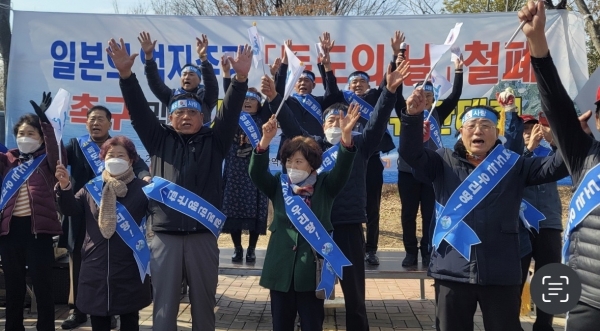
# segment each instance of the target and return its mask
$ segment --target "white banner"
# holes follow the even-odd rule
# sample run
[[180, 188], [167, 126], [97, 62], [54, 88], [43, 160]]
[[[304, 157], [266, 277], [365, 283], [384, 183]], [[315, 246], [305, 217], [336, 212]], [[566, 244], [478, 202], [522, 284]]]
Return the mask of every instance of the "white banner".
[[[519, 24], [516, 13], [496, 13], [422, 16], [305, 17], [212, 17], [52, 13], [15, 11], [7, 96], [7, 147], [16, 146], [12, 128], [19, 116], [32, 111], [28, 99], [37, 100], [42, 91], [57, 91], [60, 87], [71, 92], [71, 102], [64, 134], [64, 140], [86, 134], [85, 123], [87, 109], [96, 104], [103, 104], [113, 112], [113, 135], [122, 134], [134, 138], [140, 155], [148, 161], [147, 155], [131, 126], [119, 87], [117, 72], [104, 50], [109, 39], [123, 37], [130, 51], [141, 54], [133, 67], [152, 109], [161, 120], [166, 120], [166, 105], [160, 104], [148, 88], [143, 69], [144, 56], [136, 37], [142, 31], [147, 31], [157, 40], [156, 57], [160, 73], [167, 85], [173, 88], [179, 87], [181, 66], [196, 60], [194, 37], [205, 33], [209, 39], [208, 56], [221, 82], [220, 57], [224, 52], [237, 50], [237, 45], [248, 43], [248, 27], [257, 21], [261, 37], [265, 38], [263, 54], [265, 63], [271, 63], [283, 54], [282, 39], [293, 39], [293, 50], [308, 69], [318, 73], [315, 44], [323, 31], [329, 31], [336, 43], [331, 53], [332, 66], [340, 87], [345, 86], [348, 74], [359, 69], [371, 75], [371, 87], [376, 88], [383, 78], [393, 52], [388, 42], [396, 29], [405, 32], [408, 48], [406, 54], [412, 65], [412, 74], [404, 85], [404, 96], [408, 97], [414, 84], [424, 79], [431, 66], [430, 43], [440, 43], [457, 22], [464, 23], [453, 45], [461, 48], [465, 62], [465, 75], [462, 97], [455, 112], [440, 125], [445, 146], [454, 146], [454, 134], [460, 125], [456, 120], [466, 107], [476, 104], [497, 105], [494, 94], [512, 85], [517, 94], [517, 105], [527, 113], [537, 113], [540, 104], [524, 36], [521, 32], [506, 50], [505, 43]], [[547, 34], [552, 55], [566, 89], [573, 98], [588, 79], [584, 25], [577, 14], [565, 11], [547, 11]], [[397, 178], [396, 151], [382, 156], [386, 169], [385, 182], [395, 182]], [[450, 52], [446, 52], [435, 68], [453, 84], [453, 66]], [[399, 119], [394, 116], [389, 120], [389, 130], [397, 140], [400, 129]], [[253, 69], [250, 74], [250, 86], [260, 87], [261, 69]], [[275, 158], [276, 148], [272, 148], [272, 170], [281, 169]], [[315, 95], [323, 94], [322, 81], [318, 77]], [[272, 143], [277, 146], [278, 138]]]

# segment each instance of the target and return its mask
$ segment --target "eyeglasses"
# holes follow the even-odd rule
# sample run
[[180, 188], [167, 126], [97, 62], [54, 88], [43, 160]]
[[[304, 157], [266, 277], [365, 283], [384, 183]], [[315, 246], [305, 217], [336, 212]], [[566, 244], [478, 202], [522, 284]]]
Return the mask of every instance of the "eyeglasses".
[[196, 110], [192, 109], [178, 109], [171, 114], [176, 117], [181, 117], [185, 115], [187, 115], [191, 117], [194, 116], [198, 115], [200, 113]]
[[463, 130], [464, 129], [469, 132], [474, 132], [478, 126], [480, 130], [484, 132], [488, 132], [495, 128], [496, 127], [490, 124], [484, 123], [477, 124], [473, 123], [469, 123], [469, 124], [463, 126]]

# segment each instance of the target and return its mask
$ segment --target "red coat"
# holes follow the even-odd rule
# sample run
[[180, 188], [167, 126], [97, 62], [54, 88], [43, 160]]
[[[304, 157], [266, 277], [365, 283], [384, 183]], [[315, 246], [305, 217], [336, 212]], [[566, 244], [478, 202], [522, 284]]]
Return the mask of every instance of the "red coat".
[[[32, 213], [32, 233], [57, 235], [62, 234], [60, 219], [58, 215], [57, 206], [55, 201], [54, 188], [57, 182], [55, 175], [57, 162], [59, 159], [58, 147], [52, 124], [41, 123], [45, 144], [45, 148], [34, 153], [34, 158], [46, 152], [46, 158], [31, 175], [26, 182], [28, 186], [30, 199], [30, 205]], [[22, 163], [19, 159], [19, 153], [18, 149], [11, 149], [5, 154], [0, 152], [0, 171], [3, 179], [12, 168], [16, 167]], [[14, 194], [1, 211], [0, 228], [0, 236], [7, 235], [10, 228], [10, 223], [18, 194], [18, 192]], [[62, 156], [64, 165], [67, 161], [66, 158], [67, 154], [63, 146]]]

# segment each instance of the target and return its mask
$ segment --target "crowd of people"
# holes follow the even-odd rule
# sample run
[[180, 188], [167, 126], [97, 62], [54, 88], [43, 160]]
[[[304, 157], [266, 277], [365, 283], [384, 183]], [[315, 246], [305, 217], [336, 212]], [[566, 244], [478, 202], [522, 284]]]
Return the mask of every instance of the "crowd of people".
[[[600, 201], [589, 193], [591, 213], [572, 217], [564, 229], [557, 181], [571, 174], [575, 186], [588, 185], [596, 175], [600, 148], [584, 121], [592, 112], [578, 118], [573, 104], [561, 83], [545, 37], [545, 11], [543, 2], [528, 2], [519, 12], [542, 102], [539, 114], [518, 116], [514, 92], [509, 89], [498, 95], [499, 110], [488, 106], [469, 107], [458, 120], [460, 135], [452, 148], [440, 148], [432, 137], [456, 107], [463, 88], [463, 58], [456, 59], [452, 93], [437, 106], [431, 81], [417, 83], [407, 100], [403, 96], [403, 83], [412, 70], [401, 49], [405, 36], [397, 30], [391, 38], [393, 55], [380, 86], [371, 88], [367, 72], [351, 72], [346, 89], [339, 89], [328, 55], [335, 43], [328, 32], [319, 37], [322, 48], [317, 64], [326, 94], [315, 97], [316, 74], [305, 69], [295, 83], [295, 92], [284, 100], [288, 66], [287, 56], [276, 60], [257, 88], [247, 86], [253, 51], [249, 45], [240, 46], [236, 55], [221, 57], [225, 98], [213, 116], [220, 88], [207, 54], [208, 38], [205, 34], [195, 40], [200, 65], [188, 64], [182, 68], [179, 88], [165, 86], [153, 57], [156, 41], [145, 31], [138, 38], [145, 57], [145, 75], [152, 94], [167, 106], [169, 124], [162, 124], [152, 111], [132, 67], [138, 54], [128, 54], [124, 40], [111, 39], [106, 50], [120, 75], [119, 84], [133, 127], [150, 156], [150, 169], [139, 157], [131, 138], [111, 135], [111, 111], [99, 104], [87, 111], [87, 134], [60, 145], [45, 112], [53, 99], [45, 92], [41, 103], [31, 102], [35, 114], [22, 115], [13, 129], [18, 148], [0, 154], [0, 172], [3, 176], [0, 227], [0, 254], [6, 286], [6, 331], [22, 331], [27, 266], [38, 303], [37, 331], [55, 330], [54, 302], [52, 296], [53, 237], [60, 235], [59, 244], [68, 248], [71, 285], [69, 303], [73, 312], [62, 323], [62, 329], [73, 329], [90, 319], [93, 331], [114, 330], [119, 315], [121, 330], [139, 330], [139, 311], [153, 303], [153, 330], [176, 330], [182, 282], [188, 283], [193, 331], [214, 330], [219, 258], [218, 233], [229, 233], [234, 247], [233, 262], [243, 263], [242, 232], [250, 233], [244, 261], [253, 264], [258, 237], [271, 231], [259, 285], [269, 289], [274, 331], [292, 331], [298, 314], [302, 330], [323, 330], [324, 303], [339, 280], [345, 300], [346, 330], [369, 331], [365, 300], [365, 264], [378, 265], [379, 208], [383, 178], [380, 155], [396, 148], [386, 127], [394, 109], [402, 122], [398, 167], [398, 187], [402, 208], [400, 219], [406, 256], [400, 265], [413, 268], [420, 261], [434, 280], [437, 331], [474, 330], [473, 314], [480, 305], [486, 330], [521, 330], [519, 318], [521, 296], [532, 258], [536, 269], [561, 261], [575, 270], [583, 284], [579, 303], [567, 314], [566, 331], [593, 331], [600, 322]], [[552, 330], [553, 316], [539, 309], [533, 331]], [[546, 218], [534, 227], [524, 216], [522, 205], [532, 204]], [[283, 170], [273, 175], [269, 169], [269, 148], [275, 148]], [[421, 207], [422, 239], [417, 239], [417, 212]], [[270, 146], [280, 126], [281, 145]], [[267, 223], [269, 199], [273, 207], [273, 222]], [[599, 99], [595, 122], [600, 130]]]

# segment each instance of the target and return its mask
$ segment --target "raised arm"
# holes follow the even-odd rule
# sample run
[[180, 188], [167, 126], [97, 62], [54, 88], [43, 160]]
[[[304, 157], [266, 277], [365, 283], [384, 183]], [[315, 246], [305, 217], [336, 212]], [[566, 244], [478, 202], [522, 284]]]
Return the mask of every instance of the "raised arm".
[[526, 22], [523, 29], [530, 47], [531, 63], [535, 74], [540, 95], [542, 109], [545, 113], [553, 133], [554, 141], [563, 155], [567, 168], [573, 177], [574, 183], [578, 183], [583, 175], [584, 161], [594, 141], [592, 137], [586, 134], [581, 127], [577, 117], [574, 105], [561, 82], [556, 68], [551, 58], [544, 30], [546, 18], [544, 4], [540, 1], [537, 5], [530, 1], [519, 13], [519, 19]]
[[387, 86], [383, 89], [372, 114], [362, 133], [364, 146], [360, 147], [362, 153], [368, 158], [375, 152], [381, 141], [386, 129], [391, 113], [396, 105], [397, 98], [396, 93], [398, 87], [402, 84], [403, 80], [409, 76], [410, 67], [408, 61], [404, 61], [398, 68], [392, 71], [392, 64], [388, 65], [386, 76]]
[[281, 103], [281, 109], [277, 115], [277, 119], [280, 125], [282, 133], [289, 139], [290, 139], [296, 136], [309, 135], [298, 123], [293, 114], [285, 102], [282, 103], [282, 96], [276, 92], [275, 83], [269, 77], [263, 76], [261, 84], [261, 92], [269, 99], [268, 103], [271, 113], [275, 114]]
[[247, 77], [251, 66], [252, 58], [252, 50], [250, 46], [246, 45], [243, 47], [239, 47], [236, 59], [229, 57], [229, 60], [233, 68], [236, 73], [235, 78], [227, 91], [223, 100], [222, 111], [222, 116], [216, 116], [214, 122], [213, 129], [222, 153], [225, 155], [229, 150], [233, 141], [234, 136], [238, 129], [239, 116], [243, 105], [248, 87]]
[[536, 185], [553, 182], [555, 182], [569, 175], [568, 171], [560, 150], [557, 150], [553, 155], [546, 157], [534, 157], [525, 159], [525, 166], [528, 167], [526, 172], [527, 176], [526, 181], [527, 186]]
[[137, 178], [144, 179], [145, 181], [146, 177], [151, 177], [151, 175], [149, 171], [149, 168], [142, 158], [140, 158], [132, 165], [133, 171]]
[[250, 160], [249, 171], [249, 175], [254, 185], [270, 199], [273, 200], [277, 190], [278, 182], [277, 178], [270, 173], [269, 168], [269, 145], [277, 131], [277, 122], [274, 115], [262, 126], [262, 137], [257, 147], [253, 152]]
[[127, 51], [122, 37], [119, 44], [113, 38], [109, 42], [106, 50], [119, 72], [120, 78], [119, 82], [125, 104], [128, 109], [132, 125], [146, 149], [151, 155], [155, 154], [155, 148], [161, 145], [167, 134], [166, 130], [162, 127], [158, 119], [154, 113], [150, 108], [137, 79], [135, 74], [133, 74], [131, 69], [138, 54], [136, 53], [129, 55]]
[[452, 112], [456, 107], [460, 99], [462, 93], [463, 83], [463, 67], [464, 63], [461, 54], [460, 58], [455, 60], [455, 70], [454, 81], [452, 91], [448, 97], [436, 108], [440, 122], [441, 126], [445, 120]]
[[418, 87], [407, 100], [407, 107], [401, 111], [401, 123], [400, 146], [399, 151], [401, 156], [413, 170], [416, 177], [426, 179], [432, 182], [435, 181], [438, 173], [443, 167], [443, 161], [441, 156], [436, 152], [424, 147], [423, 140], [423, 111], [425, 108], [425, 96], [423, 90]]
[[215, 107], [217, 105], [219, 93], [219, 85], [212, 65], [208, 60], [207, 56], [208, 40], [206, 35], [202, 34], [202, 39], [196, 37], [196, 51], [201, 61], [200, 68], [202, 76], [202, 80], [204, 81], [204, 97], [203, 102], [206, 107], [203, 107], [202, 111], [204, 115], [204, 119], [209, 120], [212, 118], [212, 111]]
[[228, 60], [225, 55], [223, 55], [220, 62], [223, 84], [223, 90], [226, 94], [231, 84], [231, 73], [230, 75], [231, 66]]
[[[43, 93], [43, 98], [39, 105], [32, 100], [30, 102], [36, 114], [38, 115], [42, 131], [46, 152], [46, 163], [47, 161], [52, 172], [56, 171], [56, 166], [59, 160], [59, 149], [53, 127], [45, 112], [52, 102], [51, 93]], [[60, 146], [63, 157], [63, 164], [68, 164], [68, 159], [66, 150], [61, 141]]]
[[153, 58], [153, 55], [157, 40], [152, 41], [149, 33], [144, 31], [139, 34], [138, 40], [145, 55], [145, 64], [144, 69], [149, 87], [152, 92], [159, 101], [168, 107], [173, 91], [167, 86], [161, 78], [158, 71], [157, 64]]
[[69, 175], [66, 169], [63, 165], [56, 165], [55, 177], [59, 184], [55, 186], [56, 199], [61, 213], [66, 216], [73, 216], [77, 219], [83, 219], [84, 213], [83, 201], [86, 199], [80, 197], [85, 194], [85, 188], [83, 188], [75, 195], [73, 191], [72, 185], [69, 180]]
[[506, 142], [504, 143], [504, 147], [520, 155], [524, 149], [524, 144], [523, 133], [524, 127], [522, 119], [518, 115], [516, 111], [505, 111], [505, 131], [504, 137], [506, 138]]

